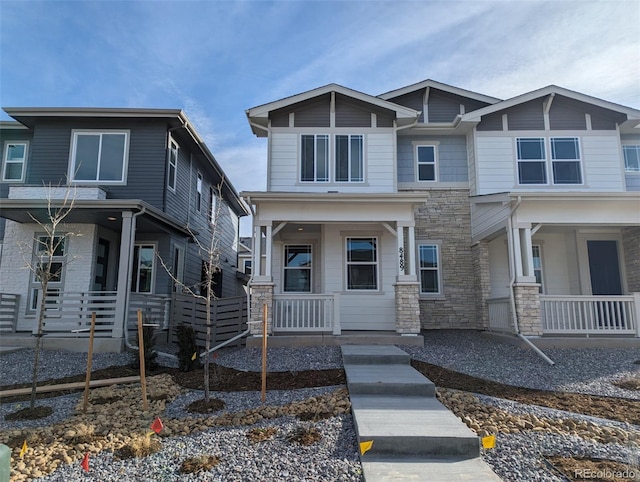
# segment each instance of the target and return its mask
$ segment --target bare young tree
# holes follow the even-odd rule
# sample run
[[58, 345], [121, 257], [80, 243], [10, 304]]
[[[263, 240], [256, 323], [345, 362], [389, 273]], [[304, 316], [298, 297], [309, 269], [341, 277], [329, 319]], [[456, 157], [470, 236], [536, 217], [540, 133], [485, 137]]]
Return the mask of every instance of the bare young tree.
[[[66, 245], [68, 238], [73, 234], [64, 229], [65, 220], [75, 207], [76, 193], [75, 188], [66, 182], [66, 186], [46, 184], [44, 186], [46, 193], [46, 210], [44, 216], [38, 216], [28, 211], [29, 216], [38, 227], [38, 231], [34, 234], [32, 243], [22, 243], [25, 264], [39, 285], [39, 292], [37, 312], [37, 328], [31, 390], [30, 409], [33, 410], [35, 406], [38, 365], [41, 351], [44, 321], [46, 312], [46, 299], [49, 288], [49, 284], [60, 280], [63, 270], [68, 263], [68, 257], [61, 258], [59, 254], [66, 251]], [[62, 197], [54, 197], [55, 190], [63, 190]], [[40, 236], [38, 232], [45, 233]]]
[[215, 284], [214, 280], [215, 274], [219, 272], [221, 264], [220, 227], [221, 211], [223, 203], [222, 192], [224, 178], [214, 189], [209, 208], [209, 221], [211, 225], [211, 232], [209, 242], [204, 244], [190, 228], [188, 229], [192, 239], [200, 253], [204, 255], [203, 281], [196, 285], [187, 285], [177, 278], [177, 273], [173, 273], [171, 268], [159, 257], [161, 265], [169, 275], [173, 282], [189, 295], [206, 303], [206, 327], [204, 369], [204, 380], [205, 404], [210, 402], [209, 372], [210, 364], [209, 351], [211, 347], [211, 335], [213, 323], [211, 316], [211, 302], [217, 298], [214, 292]]

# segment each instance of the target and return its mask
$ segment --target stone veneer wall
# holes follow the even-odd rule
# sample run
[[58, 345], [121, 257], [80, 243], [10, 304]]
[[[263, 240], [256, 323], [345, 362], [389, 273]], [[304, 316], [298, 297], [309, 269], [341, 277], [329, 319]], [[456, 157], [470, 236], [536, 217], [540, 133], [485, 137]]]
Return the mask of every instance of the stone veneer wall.
[[542, 326], [539, 291], [539, 285], [535, 283], [515, 283], [514, 289], [516, 309], [520, 333], [527, 336], [541, 336], [543, 333]]
[[490, 270], [489, 251], [488, 242], [482, 241], [472, 246], [474, 272], [475, 278], [476, 311], [477, 321], [477, 327], [480, 329], [488, 329], [489, 325], [488, 308], [487, 302], [491, 292]]
[[420, 192], [425, 198], [425, 202], [414, 210], [415, 222], [416, 244], [425, 241], [439, 241], [441, 250], [442, 296], [434, 297], [421, 296], [419, 301], [421, 325], [423, 329], [446, 328], [477, 329], [478, 325], [476, 310], [476, 303], [474, 267], [474, 259], [471, 247], [471, 221], [469, 195], [469, 189], [434, 189]]
[[[267, 333], [272, 335], [273, 305], [273, 289], [274, 287], [272, 283], [257, 283], [250, 285], [251, 293], [251, 321], [258, 321], [262, 322], [263, 318], [263, 308], [266, 303], [267, 306]], [[251, 324], [251, 335], [258, 336], [262, 336], [262, 324]]]
[[622, 240], [623, 244], [625, 265], [627, 280], [627, 288], [629, 292], [640, 292], [640, 226], [628, 227], [623, 229], [623, 233]]
[[396, 324], [396, 332], [402, 334], [419, 334], [421, 329], [420, 322], [419, 289], [419, 283], [395, 283], [395, 290]]

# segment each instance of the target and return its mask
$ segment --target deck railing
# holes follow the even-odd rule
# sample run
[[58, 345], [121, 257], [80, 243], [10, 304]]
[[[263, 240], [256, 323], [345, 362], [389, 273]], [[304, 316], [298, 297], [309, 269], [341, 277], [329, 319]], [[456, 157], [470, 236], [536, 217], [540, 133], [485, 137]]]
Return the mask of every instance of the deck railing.
[[556, 296], [540, 295], [543, 330], [544, 334], [596, 334], [600, 335], [625, 334], [640, 336], [638, 320], [640, 301], [640, 294], [621, 296]]
[[512, 311], [509, 297], [504, 297], [500, 298], [488, 299], [489, 330], [501, 332], [513, 333], [514, 331], [512, 320]]
[[303, 331], [307, 332], [318, 331], [331, 331], [333, 327], [334, 296], [330, 295], [313, 295], [309, 294], [301, 295], [296, 295], [289, 294], [285, 295], [274, 295], [273, 300], [273, 331], [288, 332]]
[[20, 295], [16, 294], [0, 293], [0, 332], [14, 332], [16, 326], [19, 302]]
[[130, 330], [135, 330], [137, 326], [137, 312], [142, 310], [144, 323], [148, 323], [158, 325], [158, 329], [167, 329], [169, 325], [171, 298], [170, 296], [147, 293], [135, 293], [131, 292], [129, 301], [128, 326]]

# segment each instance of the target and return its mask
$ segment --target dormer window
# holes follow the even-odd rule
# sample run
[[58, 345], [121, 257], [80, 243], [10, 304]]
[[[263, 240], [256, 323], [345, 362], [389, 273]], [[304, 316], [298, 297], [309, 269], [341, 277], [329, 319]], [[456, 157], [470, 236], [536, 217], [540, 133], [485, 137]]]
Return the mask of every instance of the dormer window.
[[128, 160], [129, 131], [73, 131], [69, 179], [75, 182], [84, 182], [108, 184], [120, 184], [125, 182], [125, 176]]

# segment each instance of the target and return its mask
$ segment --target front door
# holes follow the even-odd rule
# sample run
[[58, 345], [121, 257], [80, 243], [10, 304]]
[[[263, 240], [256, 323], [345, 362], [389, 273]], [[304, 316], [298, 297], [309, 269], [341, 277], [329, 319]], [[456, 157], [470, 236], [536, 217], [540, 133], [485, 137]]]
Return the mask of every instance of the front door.
[[622, 295], [622, 288], [618, 254], [617, 241], [613, 240], [588, 240], [587, 243], [592, 294], [595, 295]]

